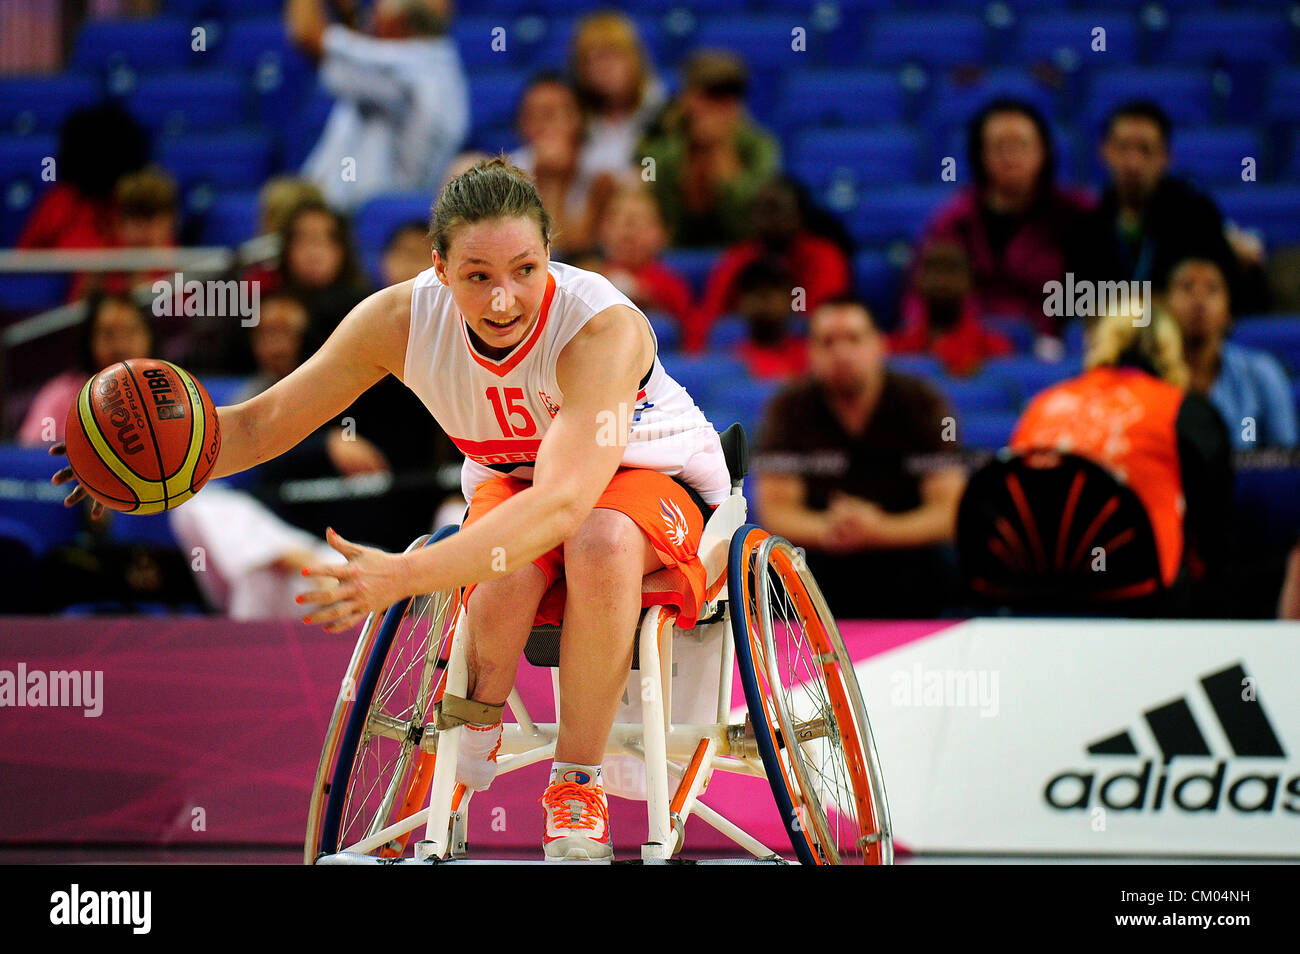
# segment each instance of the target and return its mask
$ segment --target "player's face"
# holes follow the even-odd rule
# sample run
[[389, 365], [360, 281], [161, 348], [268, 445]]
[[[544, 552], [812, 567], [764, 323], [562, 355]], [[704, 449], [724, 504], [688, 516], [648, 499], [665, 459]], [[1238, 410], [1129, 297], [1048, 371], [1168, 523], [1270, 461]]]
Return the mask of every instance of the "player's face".
[[460, 311], [472, 331], [490, 348], [508, 350], [525, 338], [538, 318], [547, 283], [549, 248], [543, 241], [537, 224], [530, 216], [482, 221], [462, 226], [452, 236], [446, 261], [434, 252], [435, 265], [439, 279], [449, 287]]

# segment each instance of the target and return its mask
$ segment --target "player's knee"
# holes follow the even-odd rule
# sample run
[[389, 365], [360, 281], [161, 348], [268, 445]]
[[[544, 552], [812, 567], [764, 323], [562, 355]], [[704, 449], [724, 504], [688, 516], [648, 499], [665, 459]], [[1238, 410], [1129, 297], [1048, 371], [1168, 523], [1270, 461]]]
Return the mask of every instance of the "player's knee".
[[627, 567], [641, 567], [644, 536], [633, 520], [621, 512], [605, 509], [594, 509], [575, 534], [564, 543], [566, 575], [571, 577], [575, 570], [615, 575]]

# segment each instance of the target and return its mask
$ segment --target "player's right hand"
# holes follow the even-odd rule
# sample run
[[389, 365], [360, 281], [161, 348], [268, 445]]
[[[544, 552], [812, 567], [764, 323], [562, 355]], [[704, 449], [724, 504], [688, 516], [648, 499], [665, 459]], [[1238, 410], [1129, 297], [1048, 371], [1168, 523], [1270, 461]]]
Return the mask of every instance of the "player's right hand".
[[[89, 497], [85, 487], [77, 483], [64, 501], [65, 508], [73, 506], [83, 499]], [[57, 485], [76, 480], [76, 476], [71, 466], [66, 466], [54, 474], [51, 479], [51, 483]], [[91, 517], [97, 519], [105, 513], [106, 509], [99, 501], [89, 498], [91, 502]], [[49, 447], [49, 454], [54, 455], [66, 455], [66, 442], [59, 442]]]

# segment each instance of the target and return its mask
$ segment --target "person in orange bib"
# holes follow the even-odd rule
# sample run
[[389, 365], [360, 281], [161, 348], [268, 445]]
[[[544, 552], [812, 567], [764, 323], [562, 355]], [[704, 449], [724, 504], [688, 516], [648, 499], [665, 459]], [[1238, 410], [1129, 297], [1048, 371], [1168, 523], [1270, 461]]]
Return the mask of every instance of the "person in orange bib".
[[[1079, 454], [1107, 467], [1115, 477], [1132, 488], [1150, 517], [1164, 586], [1206, 580], [1226, 550], [1226, 520], [1231, 503], [1232, 481], [1226, 425], [1207, 399], [1187, 391], [1188, 375], [1177, 327], [1163, 311], [1155, 310], [1146, 324], [1120, 312], [1095, 319], [1089, 331], [1084, 373], [1035, 395], [1018, 422], [1008, 447], [1015, 452], [1046, 448]], [[1205, 594], [1200, 594], [1200, 605], [1209, 605]]]

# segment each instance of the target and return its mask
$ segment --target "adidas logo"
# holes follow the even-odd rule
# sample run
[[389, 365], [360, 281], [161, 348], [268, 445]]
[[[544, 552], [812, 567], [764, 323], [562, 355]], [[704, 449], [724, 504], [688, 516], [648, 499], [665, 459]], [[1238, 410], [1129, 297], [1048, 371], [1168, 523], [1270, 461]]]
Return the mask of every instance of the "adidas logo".
[[[1245, 813], [1270, 813], [1277, 810], [1300, 815], [1300, 774], [1284, 780], [1281, 772], [1248, 772], [1228, 778], [1229, 759], [1219, 758], [1210, 770], [1174, 774], [1174, 758], [1215, 758], [1209, 743], [1184, 695], [1142, 713], [1162, 756], [1158, 765], [1152, 757], [1108, 775], [1092, 770], [1065, 770], [1048, 781], [1042, 794], [1049, 807], [1058, 811], [1085, 810], [1101, 807], [1112, 811], [1214, 813], [1222, 809]], [[1286, 753], [1241, 663], [1200, 678], [1199, 684], [1235, 758], [1286, 760]], [[1141, 756], [1130, 730], [1123, 730], [1086, 746], [1087, 755], [1107, 760]], [[1275, 761], [1264, 766], [1285, 769], [1285, 765]]]

